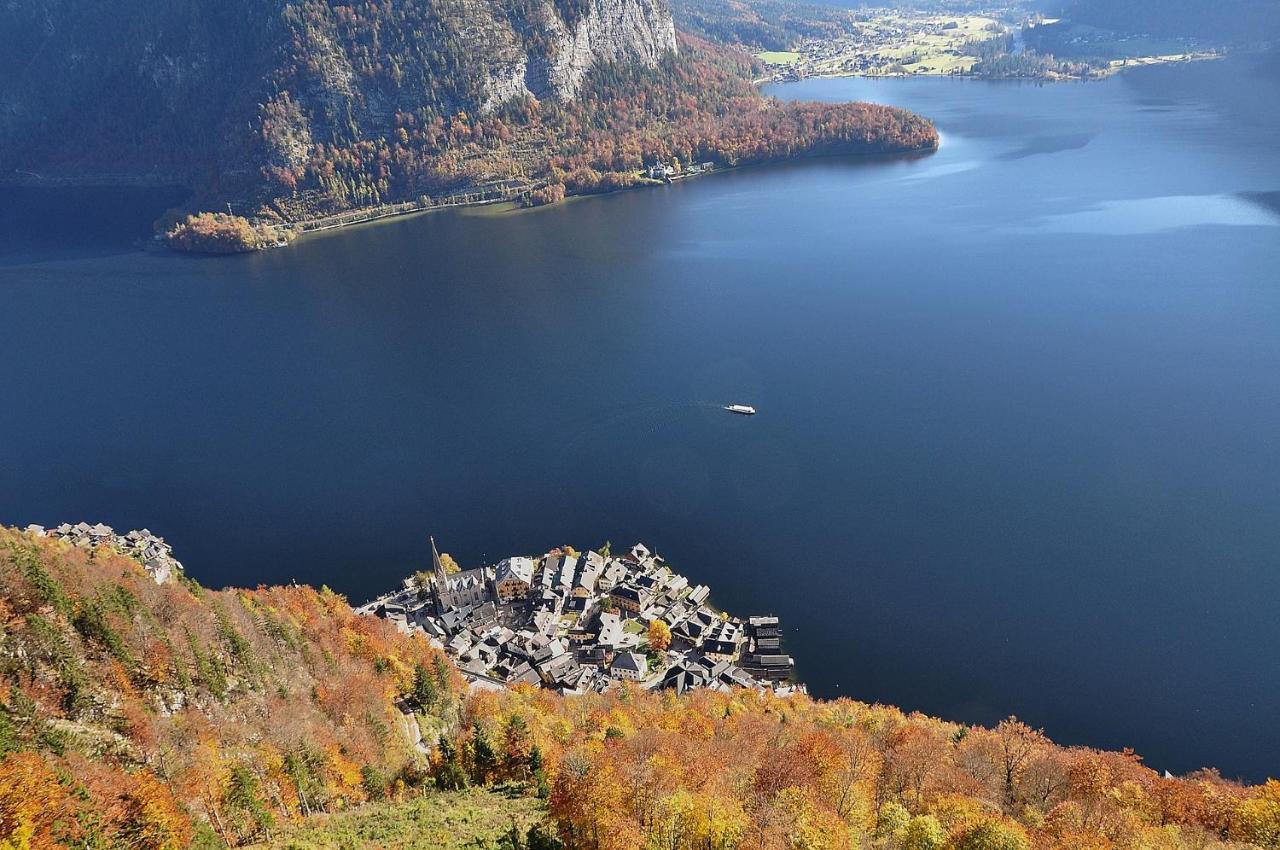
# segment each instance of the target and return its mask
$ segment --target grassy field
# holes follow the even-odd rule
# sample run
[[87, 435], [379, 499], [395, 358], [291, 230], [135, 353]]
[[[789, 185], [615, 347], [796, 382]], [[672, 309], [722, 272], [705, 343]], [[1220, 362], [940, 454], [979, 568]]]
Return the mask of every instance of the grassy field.
[[[969, 71], [977, 58], [963, 53], [968, 42], [988, 39], [997, 34], [998, 24], [993, 18], [976, 15], [945, 16], [927, 15], [902, 15], [891, 13], [874, 17], [857, 25], [861, 34], [858, 39], [836, 39], [800, 58], [799, 62], [808, 72], [823, 75], [839, 75], [853, 72], [871, 75], [892, 74], [944, 74]], [[871, 63], [870, 69], [864, 64], [868, 59]]]
[[[954, 22], [956, 28], [937, 33], [916, 33], [904, 42], [900, 42], [883, 50], [881, 55], [899, 60], [907, 73], [923, 73], [943, 74], [955, 71], [968, 71], [977, 57], [958, 54], [967, 41], [989, 38], [993, 35], [987, 28], [995, 23], [992, 19], [978, 16], [923, 18], [923, 23], [934, 25]], [[885, 23], [910, 28], [914, 22], [906, 19], [896, 20], [891, 18]], [[918, 59], [914, 62], [906, 61], [913, 57]]]
[[764, 51], [754, 55], [766, 64], [776, 65], [788, 65], [796, 63], [801, 57], [800, 53], [788, 51]]
[[316, 816], [279, 832], [268, 842], [251, 846], [260, 850], [353, 850], [367, 848], [382, 850], [477, 850], [494, 847], [515, 821], [522, 833], [545, 816], [545, 805], [538, 799], [513, 793], [473, 789], [468, 791], [434, 793], [424, 798], [402, 803], [382, 803], [366, 805], [343, 813]]

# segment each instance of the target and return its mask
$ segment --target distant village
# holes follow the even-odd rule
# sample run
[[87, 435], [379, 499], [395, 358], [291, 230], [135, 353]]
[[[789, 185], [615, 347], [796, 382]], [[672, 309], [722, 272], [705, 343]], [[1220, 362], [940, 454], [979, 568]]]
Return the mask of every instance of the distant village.
[[642, 175], [654, 180], [670, 183], [683, 179], [709, 173], [715, 169], [714, 163], [709, 161], [700, 163], [692, 164], [682, 167], [678, 161], [671, 162], [659, 161], [645, 168]]
[[183, 571], [182, 565], [173, 555], [171, 546], [147, 529], [133, 530], [123, 534], [116, 533], [113, 528], [100, 523], [91, 525], [83, 521], [73, 525], [67, 522], [49, 530], [36, 524], [26, 527], [27, 532], [36, 536], [60, 539], [87, 551], [105, 548], [136, 559], [156, 583], [162, 584], [181, 575]]
[[778, 617], [764, 615], [741, 620], [719, 612], [709, 605], [710, 590], [669, 569], [663, 559], [640, 543], [618, 556], [607, 546], [582, 554], [566, 546], [539, 557], [513, 556], [492, 565], [459, 571], [448, 556], [441, 556], [431, 540], [432, 568], [405, 579], [402, 588], [356, 609], [358, 613], [385, 618], [407, 633], [422, 632], [452, 657], [474, 688], [499, 688], [522, 683], [565, 693], [604, 692], [632, 681], [647, 689], [670, 689], [680, 693], [697, 688], [770, 688], [785, 694], [804, 688], [792, 682], [794, 660], [783, 652]]

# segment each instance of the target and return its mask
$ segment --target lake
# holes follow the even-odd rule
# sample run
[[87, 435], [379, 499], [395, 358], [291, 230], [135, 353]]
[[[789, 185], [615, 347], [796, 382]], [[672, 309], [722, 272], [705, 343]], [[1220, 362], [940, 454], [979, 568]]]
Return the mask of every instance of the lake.
[[[428, 533], [466, 565], [512, 553], [646, 541], [735, 614], [776, 613], [813, 693], [883, 702], [985, 724], [1014, 713], [1063, 742], [1138, 749], [1153, 767], [1179, 772], [1211, 764], [1252, 780], [1280, 772], [1280, 439], [1280, 72], [1244, 60], [1138, 70], [1102, 83], [1041, 85], [944, 79], [814, 80], [773, 88], [779, 97], [892, 102], [934, 117], [944, 138], [938, 154], [901, 160], [831, 159], [752, 169], [522, 213], [442, 212], [302, 240], [289, 249], [233, 258], [188, 258], [132, 248], [172, 193], [7, 191], [0, 205], [0, 521], [16, 525], [84, 520], [161, 533], [203, 584], [325, 583], [362, 602], [426, 563]], [[720, 411], [734, 401], [758, 407], [754, 419]]]

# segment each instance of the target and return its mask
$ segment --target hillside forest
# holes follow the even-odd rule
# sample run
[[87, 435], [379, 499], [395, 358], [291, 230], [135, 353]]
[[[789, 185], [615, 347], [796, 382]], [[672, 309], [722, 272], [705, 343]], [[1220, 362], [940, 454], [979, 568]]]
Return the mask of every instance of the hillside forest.
[[[748, 53], [691, 36], [676, 37], [666, 0], [349, 0], [228, 0], [219, 4], [126, 2], [87, 9], [72, 0], [13, 0], [0, 42], [0, 179], [40, 184], [127, 183], [182, 184], [195, 190], [191, 203], [163, 220], [167, 227], [198, 211], [232, 214], [271, 224], [290, 225], [345, 211], [394, 203], [429, 205], [542, 191], [539, 200], [633, 185], [644, 166], [677, 160], [729, 166], [806, 155], [928, 150], [938, 143], [931, 123], [899, 109], [864, 105], [789, 104], [763, 96], [752, 83], [761, 68]], [[264, 243], [273, 240], [235, 223], [205, 218], [173, 240], [176, 247], [221, 250], [238, 241]]]
[[[500, 787], [519, 816], [473, 846], [525, 850], [806, 850], [860, 848], [879, 850], [1237, 850], [1280, 847], [1280, 781], [1246, 787], [1207, 769], [1182, 777], [1160, 776], [1133, 753], [1057, 746], [1038, 730], [1012, 718], [991, 729], [955, 724], [885, 706], [755, 692], [651, 693], [627, 685], [605, 695], [561, 696], [540, 689], [468, 690], [442, 653], [377, 619], [357, 616], [339, 594], [303, 586], [211, 591], [186, 578], [157, 585], [138, 563], [108, 550], [88, 551], [16, 530], [0, 528], [0, 848], [155, 848], [332, 845], [320, 840], [346, 816], [374, 806], [382, 846], [406, 846], [428, 812], [469, 793]], [[320, 845], [290, 839], [304, 828]]]

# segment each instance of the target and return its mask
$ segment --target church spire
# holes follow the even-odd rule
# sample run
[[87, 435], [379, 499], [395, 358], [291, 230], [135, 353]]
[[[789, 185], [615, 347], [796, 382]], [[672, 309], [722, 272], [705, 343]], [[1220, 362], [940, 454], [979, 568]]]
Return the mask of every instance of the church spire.
[[445, 579], [445, 573], [433, 536], [429, 536], [432, 558], [432, 565], [433, 573], [442, 587]]

